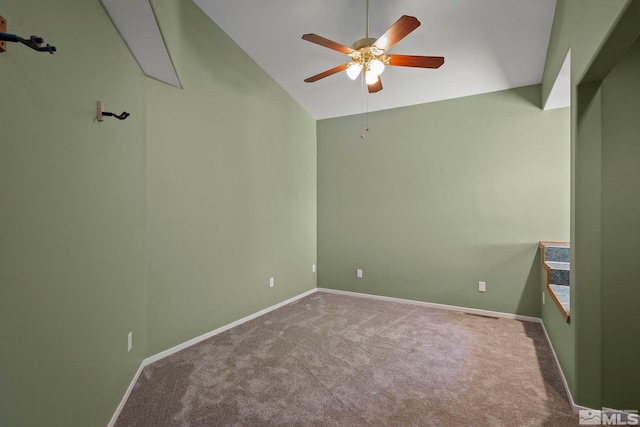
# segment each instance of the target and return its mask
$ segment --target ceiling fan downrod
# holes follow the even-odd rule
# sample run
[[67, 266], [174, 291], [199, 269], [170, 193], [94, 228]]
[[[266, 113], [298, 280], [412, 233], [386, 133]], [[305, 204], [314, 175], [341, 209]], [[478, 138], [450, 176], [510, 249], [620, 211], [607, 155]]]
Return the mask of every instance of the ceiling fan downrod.
[[365, 34], [366, 34], [365, 38], [369, 39], [369, 0], [365, 0], [366, 2], [366, 27]]

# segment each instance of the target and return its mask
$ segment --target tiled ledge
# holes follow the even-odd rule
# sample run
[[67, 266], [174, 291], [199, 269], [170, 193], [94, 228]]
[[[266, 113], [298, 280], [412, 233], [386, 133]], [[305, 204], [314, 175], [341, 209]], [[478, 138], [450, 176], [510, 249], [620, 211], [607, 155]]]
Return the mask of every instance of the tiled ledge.
[[553, 269], [564, 270], [570, 270], [570, 264], [571, 263], [567, 262], [546, 261], [545, 261], [548, 266]]
[[562, 285], [548, 284], [549, 287], [553, 293], [553, 297], [561, 304], [567, 314], [568, 317], [570, 313], [570, 287], [566, 285]]
[[546, 285], [547, 293], [551, 296], [563, 317], [570, 324], [570, 292], [569, 273], [570, 269], [569, 256], [570, 244], [566, 242], [556, 242], [540, 241], [539, 246], [541, 250], [542, 260], [542, 264], [546, 272]]

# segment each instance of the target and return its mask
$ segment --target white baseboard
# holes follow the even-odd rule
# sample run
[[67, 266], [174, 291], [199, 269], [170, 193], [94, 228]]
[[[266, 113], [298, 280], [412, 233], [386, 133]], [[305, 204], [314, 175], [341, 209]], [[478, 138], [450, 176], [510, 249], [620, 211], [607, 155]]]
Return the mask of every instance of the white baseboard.
[[546, 339], [553, 354], [554, 360], [559, 372], [573, 412], [578, 414], [580, 410], [584, 410], [600, 412], [600, 411], [579, 405], [574, 402], [572, 395], [558, 358], [544, 324], [541, 318], [504, 313], [471, 308], [447, 305], [411, 300], [346, 291], [323, 288], [318, 288], [318, 292], [324, 292], [345, 295], [375, 299], [379, 300], [396, 302], [423, 306], [463, 312], [472, 314], [476, 314], [509, 319], [532, 322], [541, 324]]
[[412, 300], [368, 294], [324, 288], [317, 288], [317, 292], [322, 292], [361, 297], [394, 302], [423, 306], [480, 315], [537, 323], [541, 324], [546, 339], [553, 354], [554, 360], [560, 374], [562, 382], [570, 403], [573, 412], [577, 414], [582, 410], [591, 411], [599, 414], [601, 411], [576, 404], [574, 401], [566, 379], [558, 358], [544, 324], [541, 318], [478, 309], [434, 303]]
[[155, 362], [207, 339], [230, 329], [268, 313], [307, 296], [317, 292], [317, 287], [262, 310], [206, 333], [147, 358], [143, 360], [132, 380], [107, 427], [113, 427], [126, 403], [134, 386], [145, 366]]
[[574, 401], [565, 376], [556, 353], [553, 346], [552, 342], [549, 336], [545, 327], [544, 323], [541, 321], [542, 328], [546, 339], [552, 352], [555, 362], [556, 366], [558, 367], [565, 391], [568, 397], [573, 412], [577, 414], [582, 410], [586, 410], [591, 411], [600, 412], [600, 410], [596, 410], [576, 404]]
[[108, 427], [112, 427], [116, 425], [115, 424], [129, 397], [140, 375], [143, 370], [145, 365], [142, 363], [139, 367], [127, 389], [123, 397], [111, 419], [109, 423], [108, 422]]
[[540, 318], [493, 311], [434, 303], [405, 299], [324, 288], [315, 288], [243, 318], [175, 346], [143, 360], [138, 370], [134, 376], [108, 426], [113, 427], [144, 367], [175, 353], [246, 322], [252, 320], [295, 301], [317, 292], [331, 293], [393, 302], [423, 306], [467, 313], [529, 322], [540, 323], [552, 352], [573, 412], [577, 413], [581, 410], [594, 410], [589, 408], [578, 405], [574, 402], [565, 377], [554, 349], [543, 323]]
[[290, 303], [307, 296], [316, 292], [318, 288], [315, 288], [284, 301], [228, 324], [187, 341], [147, 358], [142, 362], [145, 366], [157, 361], [200, 342], [223, 332], [268, 313]]
[[324, 288], [316, 288], [320, 292], [324, 292], [345, 295], [368, 298], [386, 301], [416, 305], [447, 310], [479, 315], [517, 320], [537, 323], [541, 323], [541, 319], [537, 317], [533, 317], [493, 311], [457, 306], [434, 303], [383, 296], [339, 290]]

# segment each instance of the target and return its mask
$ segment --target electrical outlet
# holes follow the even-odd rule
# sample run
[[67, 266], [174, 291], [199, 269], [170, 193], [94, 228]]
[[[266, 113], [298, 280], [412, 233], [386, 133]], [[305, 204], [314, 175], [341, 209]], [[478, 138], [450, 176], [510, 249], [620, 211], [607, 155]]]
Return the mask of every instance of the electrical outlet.
[[269, 285], [270, 287], [274, 287], [275, 282], [274, 281], [274, 277], [271, 277], [269, 280]]
[[132, 332], [129, 332], [128, 337], [128, 350], [126, 351], [130, 352], [132, 348]]
[[357, 278], [363, 278], [363, 270], [361, 269], [357, 269]]
[[485, 292], [486, 290], [486, 282], [482, 281], [480, 281], [479, 284], [479, 292]]
[[316, 271], [316, 264], [312, 264], [312, 272], [315, 273]]

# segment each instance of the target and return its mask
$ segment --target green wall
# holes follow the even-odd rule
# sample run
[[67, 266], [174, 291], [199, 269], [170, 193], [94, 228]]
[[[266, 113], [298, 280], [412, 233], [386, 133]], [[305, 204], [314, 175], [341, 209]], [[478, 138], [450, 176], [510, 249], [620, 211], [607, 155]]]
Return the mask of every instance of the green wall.
[[[63, 0], [58, 2], [22, 0], [5, 2], [0, 12], [8, 21], [8, 31], [24, 36], [37, 34], [59, 49], [54, 55], [39, 52], [12, 43], [0, 57], [0, 287], [0, 426], [105, 426], [145, 355], [146, 317], [145, 217], [146, 179], [145, 160], [146, 124], [145, 77], [98, 1]], [[95, 120], [97, 99], [104, 102], [108, 110], [129, 111], [132, 115], [127, 121], [107, 120], [101, 124]], [[127, 353], [127, 334], [132, 331], [134, 339], [133, 351]]]
[[[572, 117], [573, 152], [569, 156], [569, 110], [540, 111], [540, 92], [545, 99], [569, 46], [572, 50], [572, 84], [585, 72], [600, 44], [631, 0], [559, 0], [542, 85], [369, 114], [368, 137], [360, 139], [360, 115], [315, 122], [189, 0], [151, 0], [184, 90], [177, 89], [144, 76], [99, 1], [0, 0], [0, 13], [8, 19], [10, 32], [40, 35], [60, 50], [53, 56], [12, 44], [0, 57], [0, 413], [0, 426], [106, 426], [143, 358], [315, 287], [311, 266], [318, 258], [318, 286], [543, 317], [577, 404], [634, 408], [638, 401], [633, 338], [638, 322], [632, 317], [638, 300], [636, 261], [640, 204], [630, 183], [637, 182], [640, 158], [634, 138], [638, 133], [638, 45], [603, 84], [582, 85]], [[552, 304], [540, 305], [540, 263], [537, 240], [568, 240], [570, 199], [572, 215], [571, 234], [580, 300], [572, 295], [572, 325], [565, 324]], [[95, 122], [95, 100], [103, 100], [109, 110], [132, 112], [128, 120]], [[126, 337], [131, 330], [135, 339], [132, 352], [126, 352]], [[477, 293], [477, 281], [487, 281], [487, 293]], [[570, 194], [567, 185], [570, 160], [574, 176]], [[364, 279], [355, 279], [355, 268], [364, 269]], [[276, 277], [276, 287], [268, 288], [268, 277]]]
[[[543, 97], [547, 96], [567, 50], [571, 48], [572, 56], [571, 171], [571, 264], [571, 325], [567, 324], [552, 311], [543, 310], [542, 318], [559, 359], [574, 400], [579, 405], [596, 408], [608, 405], [620, 409], [635, 409], [640, 401], [637, 391], [631, 388], [628, 381], [638, 381], [629, 370], [623, 377], [611, 375], [618, 369], [630, 369], [629, 358], [620, 351], [630, 328], [637, 329], [637, 321], [620, 312], [621, 294], [633, 301], [638, 299], [627, 279], [635, 273], [627, 268], [611, 270], [611, 263], [624, 240], [621, 227], [628, 233], [634, 230], [634, 223], [615, 216], [615, 212], [628, 210], [627, 206], [619, 201], [619, 186], [627, 185], [619, 176], [633, 177], [634, 151], [624, 152], [629, 143], [622, 138], [612, 143], [612, 148], [607, 148], [608, 139], [620, 131], [615, 120], [623, 109], [625, 114], [637, 115], [637, 105], [628, 101], [615, 104], [616, 95], [604, 95], [601, 82], [638, 35], [639, 2], [635, 0], [559, 0], [557, 5], [543, 82]], [[637, 98], [637, 88], [630, 84], [632, 71], [618, 72], [626, 76], [611, 82], [613, 93], [626, 93]], [[630, 164], [605, 165], [606, 159], [629, 158]], [[631, 125], [626, 137], [638, 130]], [[609, 203], [618, 196], [618, 203]]]
[[[149, 211], [149, 353], [153, 354], [316, 287], [311, 267], [316, 261], [316, 122], [296, 103], [190, 1], [154, 0], [152, 4], [183, 87], [182, 91], [150, 79], [147, 83]], [[269, 288], [269, 277], [275, 277], [275, 288]]]
[[[591, 84], [579, 88], [574, 110], [578, 110], [575, 135], [572, 142], [572, 178], [571, 283], [571, 316], [572, 342], [560, 342], [552, 336], [552, 343], [559, 353], [570, 352], [575, 363], [562, 365], [567, 377], [575, 379], [570, 384], [574, 401], [580, 405], [596, 409], [601, 408], [601, 355], [599, 350], [601, 345], [601, 258], [600, 254], [602, 221], [601, 210], [601, 93], [599, 85]], [[552, 319], [545, 317], [543, 321], [548, 329], [553, 329]], [[565, 355], [562, 360], [569, 359]]]
[[[540, 85], [369, 114], [370, 131], [364, 139], [360, 138], [360, 115], [318, 121], [318, 286], [540, 317], [540, 261], [538, 251], [538, 240], [569, 240], [569, 109], [542, 112], [539, 107]], [[487, 281], [487, 293], [478, 293], [478, 281]], [[356, 279], [356, 268], [363, 268], [363, 279]]]
[[[39, 35], [59, 49], [54, 56], [14, 45], [0, 56], [0, 328], [0, 426], [106, 426], [144, 358], [315, 287], [311, 264], [316, 263], [316, 123], [189, 0], [152, 2], [184, 91], [145, 77], [99, 1], [65, 0], [50, 3], [38, 0], [2, 1], [0, 13], [8, 19], [10, 33]], [[102, 124], [95, 121], [95, 100], [104, 100], [107, 110], [132, 113], [125, 122], [107, 118]], [[133, 351], [127, 352], [127, 333], [133, 332]], [[276, 286], [270, 290], [267, 279], [276, 278]]]
[[602, 322], [602, 406], [620, 409], [640, 409], [640, 373], [637, 356], [640, 352], [638, 309], [640, 302], [640, 265], [637, 258], [640, 253], [640, 146], [638, 139], [640, 124], [638, 117], [640, 110], [640, 37], [634, 45], [605, 79], [602, 88], [602, 247], [602, 286], [601, 290]]

